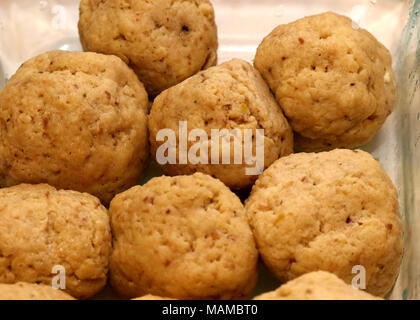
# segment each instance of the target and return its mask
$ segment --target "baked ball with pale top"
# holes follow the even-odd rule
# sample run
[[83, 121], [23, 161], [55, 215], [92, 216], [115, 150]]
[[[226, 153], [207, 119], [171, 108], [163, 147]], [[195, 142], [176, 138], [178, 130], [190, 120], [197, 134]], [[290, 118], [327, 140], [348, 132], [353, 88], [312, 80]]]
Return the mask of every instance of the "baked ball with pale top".
[[383, 296], [390, 291], [397, 276], [403, 249], [402, 230], [397, 191], [391, 180], [378, 162], [368, 153], [358, 150], [334, 150], [334, 151], [312, 154], [299, 153], [279, 159], [259, 177], [246, 204], [247, 213], [262, 259], [271, 271], [284, 282], [291, 280], [303, 274], [319, 270], [330, 271], [349, 284], [361, 270], [365, 271], [367, 292], [377, 296]]
[[[100, 291], [107, 283], [108, 264], [111, 247], [111, 237], [109, 220], [107, 212], [98, 199], [88, 194], [71, 191], [59, 190], [47, 185], [31, 185], [24, 184], [12, 187], [0, 189], [0, 283], [11, 284], [18, 282], [38, 283], [51, 286], [54, 279], [61, 285], [65, 285], [65, 291], [76, 298], [90, 298]], [[60, 282], [65, 278], [65, 283]]]
[[353, 148], [367, 143], [379, 130], [394, 108], [396, 99], [396, 86], [390, 52], [367, 31], [356, 27], [349, 18], [329, 12], [303, 18], [289, 24], [278, 26], [263, 40], [257, 51], [254, 64], [267, 82], [295, 132], [295, 144], [297, 149], [304, 151], [328, 150], [336, 148]]

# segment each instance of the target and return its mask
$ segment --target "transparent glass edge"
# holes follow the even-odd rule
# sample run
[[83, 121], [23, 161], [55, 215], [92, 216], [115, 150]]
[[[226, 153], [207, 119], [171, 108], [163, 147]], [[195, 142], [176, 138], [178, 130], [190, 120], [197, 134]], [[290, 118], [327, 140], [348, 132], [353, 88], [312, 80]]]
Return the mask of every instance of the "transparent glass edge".
[[398, 87], [398, 96], [396, 112], [396, 130], [399, 136], [400, 147], [396, 150], [401, 161], [401, 166], [397, 178], [397, 184], [401, 186], [399, 191], [401, 212], [404, 225], [404, 253], [398, 278], [389, 299], [419, 299], [420, 271], [420, 254], [416, 241], [417, 236], [420, 235], [420, 220], [417, 214], [420, 203], [420, 167], [416, 159], [420, 157], [420, 112], [419, 108], [420, 102], [420, 93], [419, 89], [420, 77], [420, 33], [419, 22], [420, 0], [411, 0], [406, 26], [401, 35], [399, 48], [394, 57], [394, 68], [396, 72]]

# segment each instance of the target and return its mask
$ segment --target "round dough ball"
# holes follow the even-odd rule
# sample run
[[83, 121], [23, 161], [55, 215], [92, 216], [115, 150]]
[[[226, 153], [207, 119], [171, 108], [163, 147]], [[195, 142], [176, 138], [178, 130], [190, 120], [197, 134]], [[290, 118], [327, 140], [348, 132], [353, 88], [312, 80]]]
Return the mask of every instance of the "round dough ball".
[[61, 270], [53, 268], [57, 266], [64, 267], [66, 292], [77, 298], [89, 298], [101, 290], [107, 282], [108, 262], [111, 249], [111, 239], [109, 219], [107, 212], [98, 199], [90, 195], [72, 191], [57, 190], [49, 185], [22, 185], [0, 189], [0, 283], [12, 284], [17, 282], [40, 283], [51, 286], [57, 275], [64, 275]]
[[216, 64], [218, 43], [216, 26], [213, 7], [208, 0], [185, 1], [181, 0], [159, 0], [155, 1], [141, 0], [81, 0], [80, 7], [79, 34], [84, 50], [117, 55], [127, 63], [137, 74], [151, 96], [155, 96], [162, 91], [180, 82], [201, 70], [205, 69]]
[[323, 14], [306, 17], [286, 25], [280, 25], [265, 38], [258, 48], [254, 64], [266, 80], [289, 121], [295, 133], [295, 145], [297, 149], [305, 151], [317, 151], [338, 148], [353, 148], [367, 143], [379, 130], [394, 108], [396, 99], [396, 84], [389, 51], [368, 32], [355, 26], [349, 18], [329, 12]]
[[312, 272], [304, 275], [283, 285], [274, 291], [262, 294], [254, 298], [254, 300], [382, 300], [382, 299], [369, 294], [363, 291], [354, 288], [346, 283], [335, 275], [324, 271], [320, 271], [316, 272]]
[[[281, 110], [258, 71], [245, 61], [234, 59], [234, 60], [206, 70], [165, 91], [155, 99], [149, 119], [149, 131], [152, 154], [156, 156], [158, 148], [167, 141], [157, 141], [158, 132], [163, 129], [170, 128], [176, 135], [176, 164], [169, 164], [163, 165], [163, 171], [167, 174], [172, 175], [191, 174], [197, 171], [208, 174], [219, 179], [228, 186], [235, 189], [245, 188], [253, 184], [260, 173], [278, 158], [293, 153], [293, 133]], [[207, 134], [209, 144], [204, 146], [208, 151], [208, 157], [205, 157], [209, 164], [193, 164], [189, 159], [188, 164], [180, 164], [179, 154], [180, 144], [179, 121], [186, 121], [189, 135], [193, 129], [203, 129]], [[223, 164], [222, 139], [219, 140], [219, 164], [212, 164], [213, 145], [211, 143], [212, 129], [225, 130], [232, 132], [236, 129], [241, 131], [242, 155], [235, 146], [231, 138], [230, 164]], [[259, 163], [247, 164], [245, 160], [245, 148], [244, 144], [245, 130], [250, 130], [255, 137], [257, 129], [264, 129], [263, 143], [264, 149], [264, 155]], [[188, 152], [197, 144], [198, 139], [188, 142]], [[241, 163], [236, 165], [234, 151], [241, 156]], [[253, 138], [252, 147], [254, 157], [256, 143], [261, 143]], [[250, 175], [245, 169], [256, 168], [260, 169]], [[229, 149], [225, 153], [229, 159]], [[229, 146], [229, 142], [224, 144]]]
[[114, 195], [129, 188], [138, 182], [146, 165], [148, 156], [147, 115], [148, 100], [146, 91], [133, 72], [117, 57], [88, 53], [56, 51], [43, 54], [24, 63], [10, 80], [0, 95], [0, 183], [3, 187], [24, 183], [47, 183], [56, 187], [90, 193], [101, 199], [104, 203], [108, 203]]
[[0, 284], [0, 300], [75, 300], [72, 296], [60, 290], [55, 289], [51, 286], [39, 284], [35, 284], [19, 282], [15, 284]]
[[234, 299], [245, 298], [253, 291], [257, 278], [257, 263], [258, 255], [252, 233], [247, 221], [245, 210], [238, 197], [218, 180], [199, 172], [191, 176], [161, 177], [153, 179], [143, 186], [137, 186], [115, 197], [110, 206], [110, 212], [113, 237], [113, 251], [110, 262], [110, 281], [113, 288], [122, 296], [135, 297], [148, 294], [179, 299]]
[[262, 259], [272, 272], [280, 279], [285, 282], [312, 271], [322, 270], [331, 272], [350, 284], [359, 271], [353, 273], [353, 267], [362, 266], [366, 271], [366, 287], [368, 292], [377, 296], [384, 296], [392, 287], [397, 275], [402, 255], [402, 224], [400, 217], [397, 191], [390, 179], [375, 159], [367, 153], [359, 150], [336, 150], [317, 154], [297, 154], [278, 160], [259, 177], [246, 204], [246, 209]]

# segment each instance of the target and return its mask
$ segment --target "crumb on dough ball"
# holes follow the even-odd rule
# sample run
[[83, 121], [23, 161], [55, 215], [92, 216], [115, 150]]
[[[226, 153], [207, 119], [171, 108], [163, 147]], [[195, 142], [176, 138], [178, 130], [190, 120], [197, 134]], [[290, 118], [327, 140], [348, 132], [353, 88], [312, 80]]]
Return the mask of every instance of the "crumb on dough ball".
[[240, 299], [248, 297], [255, 285], [257, 278], [257, 263], [258, 255], [242, 202], [222, 182], [207, 175], [197, 173], [191, 176], [161, 177], [152, 179], [143, 186], [137, 186], [116, 196], [111, 203], [110, 212], [113, 237], [113, 251], [110, 262], [110, 282], [115, 291], [122, 296], [135, 297], [148, 294], [179, 299]]
[[64, 274], [60, 267], [64, 267], [65, 274], [65, 291], [76, 298], [88, 298], [99, 292], [107, 283], [108, 262], [111, 249], [111, 240], [110, 225], [107, 210], [103, 207], [98, 199], [88, 194], [84, 194], [74, 191], [57, 190], [49, 185], [31, 185], [24, 184], [12, 187], [0, 189], [0, 283], [12, 284], [18, 282], [39, 283], [51, 286], [55, 276]]
[[272, 272], [283, 281], [288, 281], [308, 272], [320, 270], [329, 271], [350, 284], [355, 275], [352, 268], [362, 266], [366, 272], [366, 288], [369, 293], [383, 297], [392, 288], [398, 272], [402, 254], [402, 224], [399, 211], [398, 194], [391, 180], [376, 160], [366, 152], [358, 150], [335, 150], [316, 154], [295, 154], [278, 160], [259, 177], [246, 204], [246, 209], [262, 259]]
[[356, 29], [349, 18], [329, 12], [303, 18], [289, 24], [278, 26], [265, 38], [258, 48], [254, 63], [255, 67], [260, 71], [274, 93], [295, 133], [295, 145], [298, 150], [307, 151], [315, 151], [357, 147], [366, 143], [377, 133], [394, 108], [396, 99], [396, 86], [390, 52], [368, 32], [363, 29]]
[[35, 284], [19, 282], [15, 284], [0, 284], [0, 300], [75, 300], [73, 297], [63, 291], [53, 288], [52, 286], [40, 284]]
[[155, 1], [139, 0], [81, 0], [80, 7], [79, 34], [84, 50], [116, 55], [125, 61], [137, 74], [151, 96], [155, 96], [164, 90], [180, 82], [201, 70], [205, 69], [216, 64], [218, 43], [216, 26], [213, 7], [208, 0], [185, 1], [181, 0], [159, 0]]
[[314, 272], [308, 273], [286, 283], [274, 291], [262, 294], [254, 298], [254, 300], [382, 300], [382, 299], [360, 290], [354, 288], [340, 279], [336, 275], [323, 271]]
[[[162, 129], [170, 128], [176, 135], [176, 164], [169, 163], [162, 166], [165, 173], [171, 175], [191, 174], [195, 172], [202, 172], [217, 178], [233, 189], [239, 189], [248, 187], [254, 183], [258, 174], [280, 157], [293, 153], [293, 133], [281, 110], [258, 71], [253, 68], [250, 64], [242, 60], [235, 59], [204, 71], [161, 93], [154, 101], [149, 119], [149, 134], [152, 154], [158, 158], [158, 149], [168, 141], [157, 141], [158, 135]], [[182, 136], [179, 134], [181, 121], [185, 121], [188, 129], [188, 136], [196, 129], [204, 130], [208, 140], [200, 142], [198, 138], [188, 141], [188, 164], [181, 164], [179, 155]], [[214, 129], [227, 131], [233, 134], [235, 129], [241, 133], [238, 140], [241, 145], [241, 149], [235, 146], [234, 138], [230, 138], [230, 142], [224, 138], [218, 139], [211, 133]], [[201, 152], [194, 148], [199, 142], [207, 151], [206, 163], [192, 163], [190, 156], [193, 149], [201, 156]], [[247, 162], [250, 158], [250, 154], [246, 151], [245, 140], [252, 149], [252, 156], [261, 156], [261, 161]], [[257, 129], [264, 129], [261, 141], [255, 137]], [[263, 145], [264, 154], [256, 150], [256, 144]], [[212, 160], [214, 151], [220, 163], [216, 164]], [[245, 139], [247, 130], [252, 136], [252, 141]], [[223, 153], [227, 154], [229, 164], [223, 162]], [[246, 171], [256, 167], [260, 169], [255, 172]], [[241, 161], [236, 162], [238, 154]], [[224, 149], [223, 144], [229, 147]]]
[[129, 188], [138, 182], [145, 168], [148, 156], [147, 117], [148, 98], [145, 89], [134, 73], [119, 58], [92, 53], [56, 51], [43, 54], [24, 63], [10, 80], [0, 95], [0, 185], [5, 187], [23, 183], [47, 183], [58, 188], [75, 190], [95, 195], [105, 203], [109, 203], [114, 195]]

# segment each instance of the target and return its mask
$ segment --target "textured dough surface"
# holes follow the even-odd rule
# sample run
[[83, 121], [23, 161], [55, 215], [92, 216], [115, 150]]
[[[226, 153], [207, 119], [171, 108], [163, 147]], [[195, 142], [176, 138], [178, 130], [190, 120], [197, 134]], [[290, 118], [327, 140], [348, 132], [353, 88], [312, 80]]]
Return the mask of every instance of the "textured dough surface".
[[336, 150], [315, 154], [295, 154], [278, 160], [259, 177], [246, 204], [246, 209], [262, 259], [272, 272], [284, 282], [312, 271], [322, 270], [334, 273], [349, 284], [355, 276], [352, 272], [352, 267], [362, 265], [366, 270], [366, 283], [367, 291], [376, 296], [384, 296], [391, 288], [396, 278], [402, 255], [402, 225], [400, 217], [397, 192], [390, 179], [377, 161], [368, 153], [358, 150]]
[[81, 0], [80, 7], [79, 34], [84, 50], [116, 55], [125, 61], [137, 74], [151, 96], [155, 96], [162, 91], [180, 82], [199, 71], [216, 64], [217, 60], [217, 29], [214, 19], [214, 10], [209, 0], [156, 0], [152, 1], [142, 0]]
[[137, 183], [145, 167], [148, 156], [147, 115], [148, 100], [146, 91], [133, 72], [118, 57], [89, 53], [55, 51], [40, 55], [24, 63], [10, 80], [0, 95], [0, 183], [3, 187], [24, 183], [47, 183], [58, 188], [87, 192], [96, 196], [107, 204], [114, 195], [129, 188]]
[[306, 274], [281, 286], [276, 290], [262, 294], [254, 298], [254, 300], [381, 300], [381, 299], [365, 292], [354, 288], [346, 283], [335, 275], [324, 271], [319, 271]]
[[[204, 71], [169, 89], [160, 94], [154, 101], [149, 119], [149, 131], [152, 154], [156, 155], [157, 148], [165, 142], [155, 141], [159, 130], [167, 128], [171, 129], [176, 133], [177, 141], [179, 141], [179, 121], [187, 121], [188, 133], [197, 128], [205, 130], [210, 140], [212, 129], [227, 129], [230, 133], [235, 129], [241, 130], [244, 138], [244, 129], [251, 129], [255, 136], [255, 129], [264, 129], [264, 169], [277, 159], [293, 152], [293, 133], [281, 110], [258, 71], [245, 61], [235, 59]], [[246, 175], [246, 168], [254, 167], [255, 164], [248, 165], [244, 161], [240, 164], [234, 164], [233, 140], [231, 143], [231, 155], [230, 164], [222, 164], [222, 141], [219, 147], [219, 164], [179, 164], [179, 142], [177, 145], [177, 164], [168, 164], [163, 166], [164, 172], [171, 175], [191, 174], [198, 171], [214, 176], [222, 181], [231, 188], [238, 189], [250, 186], [256, 179], [257, 175]], [[242, 161], [244, 158], [244, 144], [242, 139]], [[188, 151], [192, 146], [197, 142], [188, 142]], [[211, 150], [209, 146], [208, 151], [210, 163]], [[255, 155], [255, 139], [252, 144]]]
[[89, 298], [101, 290], [107, 282], [108, 262], [111, 249], [111, 239], [109, 219], [107, 212], [98, 199], [90, 195], [72, 191], [57, 190], [49, 185], [22, 185], [0, 189], [0, 283], [12, 284], [17, 282], [40, 283], [50, 286], [56, 273], [53, 274], [53, 267], [58, 265], [65, 267], [66, 285], [66, 292], [77, 298]]
[[254, 63], [269, 85], [295, 132], [296, 148], [305, 151], [314, 151], [356, 147], [366, 143], [377, 133], [394, 108], [396, 99], [396, 86], [390, 52], [366, 30], [354, 28], [349, 18], [329, 12], [322, 14], [303, 18], [289, 24], [278, 26], [265, 38], [258, 48]]
[[0, 300], [75, 300], [72, 296], [60, 290], [55, 289], [47, 285], [26, 283], [20, 282], [15, 284], [0, 284]]
[[257, 277], [257, 261], [258, 255], [252, 233], [248, 224], [244, 208], [239, 199], [220, 181], [204, 174], [198, 173], [191, 176], [161, 177], [153, 179], [143, 186], [137, 186], [115, 197], [111, 203], [110, 212], [113, 237], [113, 251], [110, 262], [110, 282], [115, 291], [121, 295], [129, 297], [137, 297], [147, 294], [180, 299], [221, 299], [246, 298], [254, 288]]

